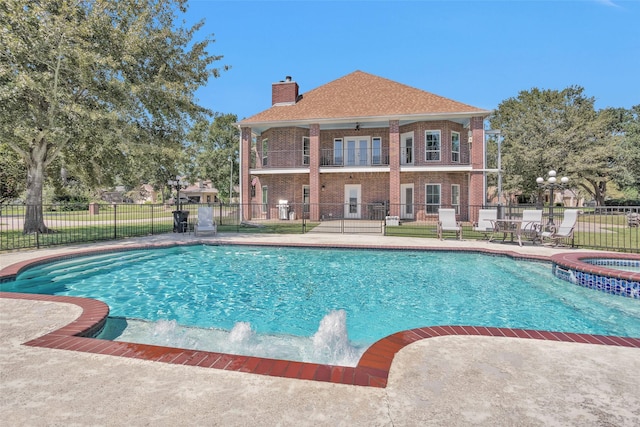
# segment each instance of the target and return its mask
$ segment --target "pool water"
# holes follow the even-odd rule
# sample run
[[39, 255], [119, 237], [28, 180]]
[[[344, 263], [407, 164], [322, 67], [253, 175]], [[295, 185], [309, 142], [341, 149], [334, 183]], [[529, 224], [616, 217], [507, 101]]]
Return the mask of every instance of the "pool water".
[[103, 336], [128, 341], [328, 363], [352, 364], [369, 345], [381, 338], [401, 330], [434, 325], [473, 325], [640, 337], [640, 303], [636, 300], [606, 294], [577, 286], [554, 277], [548, 264], [480, 254], [430, 251], [291, 248], [201, 245], [121, 252], [71, 259], [27, 269], [12, 282], [0, 284], [0, 290], [89, 297], [101, 300], [109, 305], [111, 319]]

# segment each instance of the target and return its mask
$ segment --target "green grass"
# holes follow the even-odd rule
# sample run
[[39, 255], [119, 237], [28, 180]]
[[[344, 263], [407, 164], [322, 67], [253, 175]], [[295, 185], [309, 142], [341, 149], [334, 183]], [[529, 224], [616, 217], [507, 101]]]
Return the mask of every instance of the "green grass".
[[0, 250], [10, 250], [26, 248], [32, 248], [38, 246], [52, 246], [75, 243], [109, 240], [131, 237], [136, 237], [171, 232], [173, 227], [171, 222], [162, 223], [154, 222], [155, 223], [147, 222], [148, 223], [126, 224], [118, 223], [114, 231], [114, 224], [101, 224], [71, 227], [64, 227], [56, 228], [53, 233], [45, 234], [24, 234], [21, 230], [7, 231], [3, 231], [0, 236]]

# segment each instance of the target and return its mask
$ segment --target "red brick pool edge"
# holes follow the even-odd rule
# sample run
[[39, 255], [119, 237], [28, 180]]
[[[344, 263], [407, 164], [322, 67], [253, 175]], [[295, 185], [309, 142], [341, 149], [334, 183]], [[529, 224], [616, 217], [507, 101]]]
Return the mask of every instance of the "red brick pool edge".
[[[409, 344], [428, 338], [456, 335], [463, 336], [483, 336], [530, 339], [640, 348], [640, 338], [635, 338], [490, 327], [458, 326], [439, 326], [418, 328], [395, 333], [378, 341], [368, 348], [355, 367], [337, 366], [203, 351], [97, 339], [91, 337], [102, 328], [109, 313], [108, 305], [96, 300], [87, 298], [6, 292], [0, 292], [0, 298], [75, 304], [83, 309], [82, 313], [76, 320], [57, 330], [23, 344], [30, 346], [132, 358], [166, 363], [249, 373], [294, 379], [310, 380], [342, 384], [386, 388], [390, 368], [396, 353]], [[13, 277], [29, 265], [77, 256], [123, 250], [119, 248], [39, 258], [15, 264], [0, 271], [0, 280]], [[531, 257], [520, 254], [500, 254], [523, 259], [548, 260], [548, 257]], [[125, 249], [140, 249], [159, 246], [153, 244]], [[497, 252], [485, 250], [474, 250], [478, 252], [497, 254]], [[397, 249], [418, 249], [402, 247]]]

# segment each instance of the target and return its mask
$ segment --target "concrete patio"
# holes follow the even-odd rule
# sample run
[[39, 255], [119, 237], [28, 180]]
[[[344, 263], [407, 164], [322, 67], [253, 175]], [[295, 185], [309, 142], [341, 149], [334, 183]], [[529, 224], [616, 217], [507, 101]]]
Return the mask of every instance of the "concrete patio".
[[[405, 347], [395, 356], [386, 388], [362, 387], [264, 376], [70, 351], [28, 347], [21, 344], [70, 323], [80, 314], [80, 308], [74, 305], [0, 298], [0, 409], [7, 425], [248, 425], [321, 426], [350, 425], [383, 426], [442, 425], [451, 426], [484, 425], [488, 426], [593, 425], [635, 426], [640, 424], [640, 351], [633, 348], [506, 338], [451, 336], [426, 339]], [[323, 234], [304, 235], [220, 235], [210, 240], [231, 242], [341, 244], [380, 246], [480, 248], [545, 256], [571, 250], [486, 242]], [[0, 269], [20, 261], [51, 254], [81, 252], [87, 248], [136, 245], [145, 242], [192, 241], [194, 236], [171, 234], [149, 238], [1, 254]]]

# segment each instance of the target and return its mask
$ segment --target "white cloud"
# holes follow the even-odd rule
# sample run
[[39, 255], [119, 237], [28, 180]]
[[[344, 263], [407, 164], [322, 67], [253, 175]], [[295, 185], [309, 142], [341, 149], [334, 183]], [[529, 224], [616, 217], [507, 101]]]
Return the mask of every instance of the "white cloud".
[[606, 6], [613, 7], [621, 7], [617, 4], [612, 0], [595, 0], [596, 2]]

